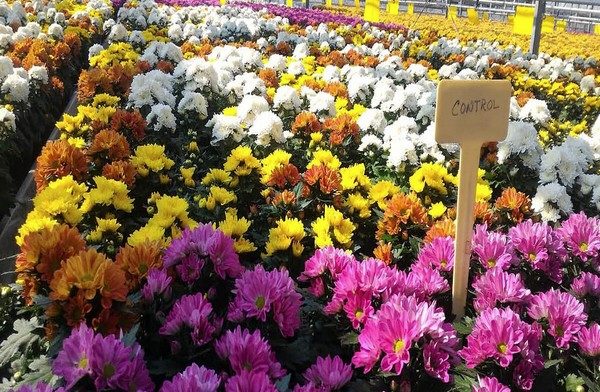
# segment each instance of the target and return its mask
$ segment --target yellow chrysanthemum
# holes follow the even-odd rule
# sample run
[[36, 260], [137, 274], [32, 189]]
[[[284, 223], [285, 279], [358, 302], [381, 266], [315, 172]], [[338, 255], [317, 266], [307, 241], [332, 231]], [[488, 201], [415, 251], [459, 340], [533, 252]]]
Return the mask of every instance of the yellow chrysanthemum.
[[237, 201], [237, 196], [232, 192], [224, 188], [213, 185], [210, 188], [210, 194], [205, 198], [200, 199], [199, 204], [200, 207], [205, 208], [211, 211], [218, 205], [223, 206]]
[[325, 165], [330, 168], [335, 170], [340, 168], [341, 164], [340, 160], [329, 150], [318, 150], [313, 153], [313, 159], [307, 164], [307, 170], [314, 166]]
[[371, 182], [369, 177], [365, 175], [365, 168], [364, 164], [360, 163], [361, 164], [356, 164], [347, 168], [340, 168], [341, 179], [341, 185], [343, 190], [355, 190], [358, 186], [368, 191], [371, 187]]
[[301, 221], [295, 218], [287, 218], [278, 220], [275, 228], [270, 229], [269, 234], [269, 239], [266, 245], [266, 249], [267, 255], [271, 255], [278, 251], [283, 251], [288, 250], [292, 245], [292, 252], [297, 257], [301, 255], [304, 248], [301, 242], [305, 235], [304, 227]]
[[380, 209], [385, 209], [387, 202], [391, 197], [400, 192], [400, 188], [390, 181], [384, 180], [375, 184], [370, 188], [369, 193], [369, 198], [372, 203], [377, 203]]
[[243, 236], [248, 230], [251, 224], [252, 223], [245, 218], [238, 218], [237, 213], [237, 209], [231, 208], [227, 208], [225, 219], [219, 223], [217, 227], [227, 235], [234, 239], [234, 247], [237, 253], [243, 253], [252, 252], [257, 249], [253, 243], [243, 237]]
[[59, 224], [58, 221], [41, 212], [37, 210], [33, 210], [28, 214], [24, 224], [19, 228], [17, 237], [16, 238], [16, 242], [19, 246], [23, 245], [26, 236], [31, 233], [34, 233], [46, 228], [51, 228]]
[[136, 246], [146, 241], [163, 243], [164, 239], [165, 229], [157, 225], [152, 224], [148, 224], [133, 232], [128, 238], [127, 243], [131, 246]]
[[269, 180], [272, 172], [277, 168], [279, 168], [288, 164], [292, 156], [291, 154], [287, 152], [280, 149], [279, 148], [260, 161], [262, 166], [261, 167], [261, 175], [262, 173], [261, 182], [265, 185]]
[[359, 217], [364, 219], [370, 217], [371, 215], [370, 207], [371, 205], [370, 201], [359, 193], [355, 193], [349, 195], [344, 205], [344, 206], [348, 208], [348, 212], [352, 214], [358, 213]]
[[149, 174], [149, 171], [158, 172], [164, 169], [168, 170], [173, 166], [175, 162], [167, 157], [164, 152], [165, 148], [164, 146], [155, 144], [138, 146], [135, 151], [135, 155], [133, 156], [131, 161], [134, 166], [140, 175], [144, 176]]
[[448, 191], [445, 184], [457, 184], [457, 180], [456, 177], [448, 173], [447, 169], [439, 163], [423, 163], [419, 169], [409, 178], [409, 183], [412, 190], [418, 193], [425, 191], [425, 185], [442, 195], [446, 195]]
[[315, 247], [318, 248], [322, 248], [326, 246], [336, 246], [349, 247], [352, 243], [352, 236], [356, 227], [349, 219], [344, 218], [343, 214], [331, 206], [326, 206], [324, 215], [313, 222], [312, 229], [314, 233]]
[[429, 210], [428, 213], [432, 218], [436, 219], [443, 215], [446, 212], [447, 208], [442, 202], [438, 202], [431, 205]]
[[131, 212], [133, 208], [133, 200], [128, 195], [129, 191], [125, 183], [111, 179], [108, 179], [102, 176], [97, 176], [93, 178], [97, 188], [92, 189], [84, 195], [84, 201], [81, 207], [82, 212], [89, 212], [95, 205], [112, 206], [116, 209], [127, 212]]
[[223, 167], [225, 171], [229, 172], [233, 172], [239, 176], [246, 176], [251, 174], [253, 170], [260, 167], [260, 163], [258, 159], [252, 155], [252, 150], [247, 146], [239, 146], [233, 150], [232, 150]]
[[89, 235], [89, 239], [93, 242], [99, 242], [102, 240], [104, 233], [108, 232], [113, 233], [117, 232], [121, 225], [116, 219], [103, 219], [98, 217], [96, 218], [97, 226], [95, 230], [91, 231]]
[[187, 168], [180, 167], [180, 172], [182, 176], [184, 181], [184, 185], [189, 187], [193, 187], [195, 186], [195, 182], [192, 178], [196, 168], [195, 167]]
[[207, 186], [213, 184], [221, 184], [226, 186], [230, 184], [232, 180], [232, 178], [229, 173], [222, 169], [211, 169], [205, 176], [202, 180], [202, 184]]

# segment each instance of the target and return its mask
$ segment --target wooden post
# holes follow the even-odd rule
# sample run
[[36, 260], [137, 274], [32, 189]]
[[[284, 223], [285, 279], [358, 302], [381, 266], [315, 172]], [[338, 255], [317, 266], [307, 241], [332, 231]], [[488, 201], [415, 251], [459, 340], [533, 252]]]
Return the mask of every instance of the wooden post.
[[530, 53], [537, 55], [539, 52], [539, 46], [543, 20], [544, 17], [546, 0], [537, 0], [535, 8], [534, 18], [534, 22], [530, 44]]

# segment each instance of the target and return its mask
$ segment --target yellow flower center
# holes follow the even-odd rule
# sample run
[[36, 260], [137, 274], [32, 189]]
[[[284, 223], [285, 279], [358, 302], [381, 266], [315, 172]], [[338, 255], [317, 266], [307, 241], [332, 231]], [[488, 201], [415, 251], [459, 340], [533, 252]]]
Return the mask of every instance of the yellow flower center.
[[104, 377], [108, 378], [112, 377], [115, 373], [115, 369], [113, 365], [109, 363], [110, 364], [105, 364], [103, 368], [103, 373]]
[[83, 357], [79, 360], [78, 364], [78, 368], [83, 368], [87, 367], [88, 361], [89, 360], [85, 357]]
[[442, 260], [441, 259], [440, 264], [442, 268], [446, 268], [448, 263], [447, 262], [446, 260]]
[[489, 267], [492, 268], [496, 266], [496, 260], [494, 259], [488, 259], [486, 262]]
[[588, 250], [588, 244], [586, 242], [582, 242], [579, 246], [579, 249], [584, 252]]
[[534, 253], [529, 253], [529, 256], [528, 254], [530, 261], [534, 261], [536, 258], [536, 254]]
[[397, 353], [405, 348], [405, 343], [403, 340], [399, 339], [400, 340], [396, 340], [394, 344], [394, 352]]
[[362, 317], [364, 313], [362, 309], [358, 309], [355, 313], [355, 317], [358, 319], [362, 318]]
[[259, 310], [263, 310], [262, 309], [265, 305], [266, 300], [265, 300], [264, 296], [258, 296], [255, 302], [256, 305]]
[[507, 345], [503, 343], [499, 343], [497, 347], [499, 352], [503, 354], [506, 354], [507, 350]]

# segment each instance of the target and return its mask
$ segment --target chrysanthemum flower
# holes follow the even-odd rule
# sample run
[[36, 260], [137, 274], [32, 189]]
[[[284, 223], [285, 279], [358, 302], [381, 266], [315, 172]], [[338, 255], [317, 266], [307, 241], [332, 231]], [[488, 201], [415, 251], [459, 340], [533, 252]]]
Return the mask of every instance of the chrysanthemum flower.
[[158, 173], [164, 170], [168, 170], [176, 163], [165, 155], [165, 147], [161, 145], [150, 144], [136, 147], [135, 153], [131, 160], [131, 162], [141, 176], [143, 177], [147, 176], [150, 172]]
[[225, 385], [225, 392], [278, 392], [277, 388], [269, 378], [267, 374], [251, 370], [251, 371], [244, 369], [244, 370], [228, 379]]
[[316, 250], [313, 256], [305, 262], [305, 269], [297, 280], [302, 282], [311, 281], [311, 286], [310, 290], [314, 291], [318, 289], [318, 285], [316, 281], [322, 275], [328, 272], [330, 278], [336, 280], [339, 274], [343, 272], [348, 264], [357, 262], [353, 255], [343, 250], [329, 246]]
[[513, 223], [520, 223], [528, 215], [530, 215], [531, 201], [528, 196], [521, 192], [519, 192], [513, 187], [509, 187], [503, 191], [500, 197], [496, 201], [494, 205], [495, 209], [504, 216], [505, 214]]
[[258, 248], [250, 241], [243, 237], [250, 227], [251, 223], [250, 221], [243, 217], [239, 219], [237, 209], [230, 208], [226, 210], [225, 216], [225, 220], [219, 222], [218, 227], [224, 234], [234, 239], [234, 248], [237, 253], [247, 253], [255, 251]]
[[171, 381], [165, 381], [161, 387], [159, 392], [177, 392], [186, 391], [209, 392], [216, 392], [221, 382], [214, 370], [213, 370], [193, 363], [182, 372], [175, 375]]
[[347, 247], [352, 244], [352, 236], [356, 226], [340, 212], [333, 207], [326, 205], [324, 215], [316, 219], [311, 226], [315, 234], [315, 247], [320, 248], [327, 246], [331, 246], [335, 244]]
[[125, 183], [127, 185], [128, 189], [132, 189], [136, 179], [136, 170], [134, 166], [128, 161], [113, 161], [115, 162], [110, 162], [104, 165], [102, 169], [102, 176], [106, 177], [106, 178]]
[[414, 294], [421, 300], [428, 300], [436, 294], [447, 292], [451, 289], [447, 279], [442, 276], [439, 270], [420, 264], [415, 263], [411, 265], [411, 270], [407, 277], [407, 288], [405, 288], [406, 292]]
[[515, 311], [522, 309], [522, 305], [526, 304], [531, 294], [530, 290], [526, 289], [519, 275], [508, 273], [499, 268], [494, 268], [489, 270], [478, 278], [473, 284], [473, 288], [476, 293], [476, 298], [474, 302], [474, 306], [478, 313], [487, 309], [495, 307], [499, 303], [503, 305], [511, 305]]
[[580, 257], [584, 262], [591, 258], [595, 258], [600, 250], [600, 219], [593, 217], [588, 218], [583, 212], [576, 214], [571, 214], [568, 219], [562, 222], [560, 227], [557, 231], [562, 238], [568, 248], [574, 255]]
[[571, 291], [576, 297], [581, 298], [590, 295], [596, 297], [600, 297], [600, 276], [592, 273], [586, 272], [582, 272], [579, 277], [574, 279], [571, 286]]
[[425, 185], [441, 195], [446, 195], [448, 191], [445, 184], [452, 184], [456, 185], [457, 181], [456, 177], [449, 173], [445, 167], [438, 163], [423, 163], [421, 166], [409, 179], [411, 190], [421, 194], [425, 189]]
[[63, 377], [66, 383], [66, 388], [70, 390], [80, 379], [86, 375], [91, 375], [90, 358], [92, 352], [94, 337], [94, 331], [86, 326], [85, 323], [73, 329], [70, 336], [63, 341], [62, 349], [52, 364], [54, 374]]
[[586, 355], [590, 357], [596, 357], [600, 356], [600, 325], [597, 323], [592, 323], [589, 328], [587, 327], [582, 327], [578, 334], [577, 339], [578, 344], [581, 351]]
[[332, 194], [335, 192], [340, 190], [340, 185], [341, 177], [339, 171], [323, 164], [319, 165], [314, 165], [303, 174], [305, 183], [317, 189], [316, 185], [318, 182], [318, 188], [322, 194]]
[[95, 176], [94, 180], [96, 187], [89, 190], [84, 196], [84, 201], [81, 207], [83, 212], [89, 212], [95, 205], [112, 206], [117, 210], [121, 210], [127, 212], [131, 212], [133, 208], [133, 200], [128, 195], [129, 191], [125, 183], [100, 176]]
[[548, 333], [554, 337], [558, 348], [569, 348], [570, 342], [574, 341], [577, 334], [582, 327], [585, 326], [588, 316], [584, 310], [584, 305], [569, 293], [558, 290], [552, 289], [546, 292], [538, 294], [532, 297], [527, 309], [530, 317], [537, 321], [547, 320], [549, 328]]
[[88, 154], [96, 158], [97, 157], [110, 161], [116, 161], [124, 159], [130, 156], [131, 153], [129, 144], [125, 136], [113, 130], [106, 129], [96, 133], [88, 150]]
[[158, 330], [161, 335], [171, 336], [177, 334], [186, 326], [191, 331], [191, 337], [195, 344], [199, 346], [210, 342], [221, 327], [222, 321], [214, 315], [212, 305], [204, 298], [202, 293], [198, 293], [193, 295], [184, 295], [175, 303], [166, 318], [164, 325]]
[[369, 193], [369, 197], [372, 202], [377, 204], [381, 210], [385, 210], [388, 200], [393, 196], [400, 193], [400, 188], [394, 184], [390, 181], [384, 180], [376, 183], [370, 188]]
[[254, 170], [260, 168], [260, 163], [256, 157], [254, 157], [250, 148], [246, 146], [240, 146], [232, 150], [223, 167], [225, 171], [234, 173], [238, 176], [248, 176]]
[[305, 236], [304, 226], [301, 221], [295, 218], [287, 218], [276, 221], [276, 227], [269, 230], [269, 239], [265, 246], [266, 253], [267, 257], [279, 251], [285, 251], [292, 247], [292, 250], [295, 256], [299, 257], [302, 253], [304, 247], [301, 242]]
[[488, 269], [497, 267], [505, 270], [518, 261], [514, 253], [514, 249], [509, 237], [500, 232], [491, 232], [487, 231], [487, 224], [475, 226], [472, 238], [472, 246], [471, 250], [480, 261], [484, 268]]
[[263, 338], [258, 330], [251, 333], [246, 329], [242, 330], [239, 325], [235, 330], [226, 331], [215, 344], [215, 350], [217, 354], [221, 359], [228, 360], [234, 372], [239, 375], [245, 371], [250, 370], [253, 372], [265, 374], [271, 379], [276, 380], [284, 376], [286, 372], [277, 361], [276, 357], [267, 341]]
[[153, 269], [149, 269], [147, 276], [147, 282], [142, 288], [142, 296], [147, 303], [153, 303], [155, 296], [159, 296], [166, 300], [170, 299], [172, 291], [170, 284], [173, 278], [168, 275], [165, 270]]
[[318, 357], [315, 364], [308, 368], [303, 375], [306, 380], [313, 383], [317, 388], [324, 388], [328, 390], [340, 390], [346, 384], [349, 382], [352, 376], [352, 366], [345, 364], [339, 356], [332, 357], [329, 356], [325, 357]]
[[138, 286], [143, 278], [145, 278], [149, 270], [162, 267], [162, 257], [160, 244], [156, 242], [146, 241], [133, 247], [129, 245], [121, 247], [115, 258], [115, 264], [125, 271], [128, 287], [131, 289]]
[[228, 319], [232, 321], [240, 321], [249, 317], [256, 317], [265, 323], [268, 314], [272, 314], [273, 319], [278, 325], [283, 336], [289, 337], [294, 335], [295, 330], [300, 326], [300, 318], [299, 313], [302, 302], [302, 296], [295, 291], [294, 283], [286, 270], [280, 270], [265, 271], [261, 265], [257, 265], [254, 270], [248, 270], [242, 274], [240, 278], [236, 279], [234, 291], [236, 295], [234, 299], [230, 304], [228, 312]]
[[76, 147], [71, 145], [65, 140], [60, 139], [55, 141], [49, 141], [42, 150], [38, 158], [34, 176], [37, 191], [39, 191], [53, 181], [70, 174], [77, 181], [81, 180], [88, 174], [88, 159], [83, 151]]
[[440, 342], [432, 341], [425, 345], [423, 349], [424, 370], [431, 376], [440, 380], [445, 383], [450, 382], [451, 378], [449, 371], [451, 367], [451, 362], [453, 362], [450, 357], [450, 353], [444, 347]]
[[96, 295], [96, 291], [103, 286], [104, 274], [108, 264], [113, 263], [103, 254], [97, 252], [94, 248], [83, 251], [61, 263], [61, 269], [55, 272], [53, 279], [50, 284], [51, 292], [50, 296], [52, 299], [65, 300], [69, 297], [71, 288], [76, 287], [84, 292], [86, 299], [91, 300]]
[[22, 385], [17, 388], [8, 390], [11, 392], [65, 392], [65, 388], [61, 387], [54, 389], [53, 386], [42, 381], [38, 381], [38, 382], [32, 385], [28, 385], [26, 384]]
[[126, 373], [129, 367], [131, 350], [126, 348], [114, 335], [103, 336], [99, 334], [94, 337], [92, 344], [93, 346], [90, 357], [90, 368], [92, 372], [96, 388], [102, 390], [107, 388], [114, 389], [127, 387], [127, 378], [132, 376]]
[[431, 242], [424, 245], [419, 254], [417, 262], [425, 266], [435, 268], [444, 271], [450, 271], [453, 269], [454, 259], [454, 240], [450, 237], [437, 237]]
[[384, 206], [384, 215], [378, 222], [377, 238], [380, 239], [386, 234], [394, 236], [405, 232], [409, 225], [416, 225], [425, 228], [428, 222], [427, 211], [423, 206], [421, 201], [415, 193], [412, 192], [408, 194], [400, 193], [395, 194]]
[[478, 386], [473, 386], [473, 392], [511, 392], [509, 387], [502, 384], [494, 377], [482, 377], [478, 376]]

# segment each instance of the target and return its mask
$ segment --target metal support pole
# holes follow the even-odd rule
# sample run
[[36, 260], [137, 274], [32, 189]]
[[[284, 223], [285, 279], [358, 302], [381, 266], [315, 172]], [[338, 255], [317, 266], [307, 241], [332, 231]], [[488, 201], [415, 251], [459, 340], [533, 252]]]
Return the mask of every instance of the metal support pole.
[[534, 16], [534, 22], [531, 39], [530, 46], [530, 53], [537, 55], [539, 51], [539, 46], [543, 20], [545, 11], [546, 0], [538, 0], [536, 4]]

